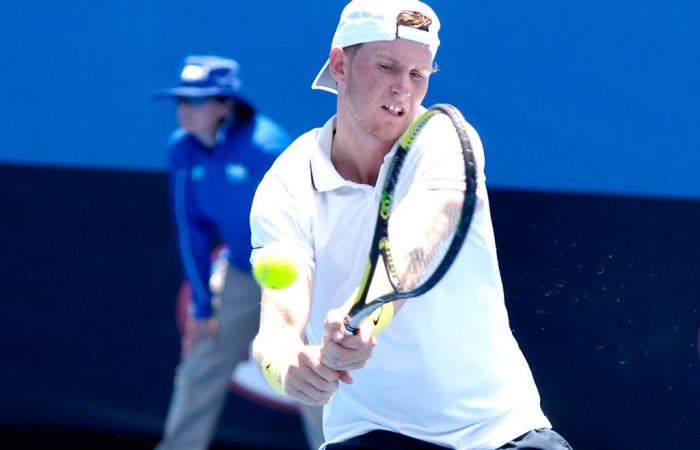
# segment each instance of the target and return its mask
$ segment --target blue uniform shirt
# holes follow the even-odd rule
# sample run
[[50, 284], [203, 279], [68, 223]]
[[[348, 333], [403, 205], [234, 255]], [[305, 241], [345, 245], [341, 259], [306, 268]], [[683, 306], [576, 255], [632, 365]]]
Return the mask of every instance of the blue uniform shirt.
[[170, 203], [180, 257], [185, 277], [191, 283], [193, 294], [193, 317], [206, 318], [212, 316], [211, 295], [208, 285], [212, 247], [222, 241], [229, 245], [230, 253], [229, 264], [243, 271], [250, 272], [250, 259], [251, 244], [249, 218], [250, 208], [257, 185], [278, 154], [290, 144], [290, 137], [282, 127], [267, 117], [258, 113], [253, 113], [221, 126], [215, 148], [209, 150], [197, 140], [180, 129], [174, 131], [169, 143], [170, 168], [169, 175]]

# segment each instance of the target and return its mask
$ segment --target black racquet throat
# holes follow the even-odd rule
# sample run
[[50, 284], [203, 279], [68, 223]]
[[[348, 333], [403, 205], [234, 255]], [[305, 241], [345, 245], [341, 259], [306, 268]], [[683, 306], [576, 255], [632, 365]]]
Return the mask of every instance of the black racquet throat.
[[[399, 146], [390, 164], [381, 195], [381, 200], [373, 240], [363, 278], [356, 298], [345, 320], [346, 333], [355, 334], [364, 320], [383, 305], [396, 300], [417, 297], [429, 291], [440, 281], [455, 259], [466, 237], [474, 211], [476, 200], [476, 166], [473, 151], [468, 135], [466, 121], [456, 107], [446, 104], [435, 104], [410, 125], [401, 138]], [[407, 250], [405, 242], [400, 242], [413, 225], [391, 222], [392, 214], [400, 201], [395, 203], [394, 199], [401, 199], [413, 181], [413, 172], [404, 169], [404, 162], [409, 154], [416, 139], [431, 119], [438, 115], [445, 115], [450, 119], [460, 141], [463, 164], [463, 180], [458, 180], [463, 189], [453, 191], [457, 194], [451, 195], [449, 205], [441, 210], [435, 219], [430, 221], [418, 238], [413, 238]], [[368, 291], [381, 255], [393, 291], [367, 302]], [[392, 248], [396, 250], [403, 245], [401, 255], [392, 255]]]

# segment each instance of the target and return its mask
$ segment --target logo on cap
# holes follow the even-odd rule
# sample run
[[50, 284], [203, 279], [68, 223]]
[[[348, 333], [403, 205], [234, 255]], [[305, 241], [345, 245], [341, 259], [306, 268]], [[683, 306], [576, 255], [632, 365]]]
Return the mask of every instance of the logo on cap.
[[199, 65], [186, 65], [183, 69], [181, 73], [181, 79], [186, 82], [198, 82], [203, 81], [207, 79], [209, 75], [209, 68]]

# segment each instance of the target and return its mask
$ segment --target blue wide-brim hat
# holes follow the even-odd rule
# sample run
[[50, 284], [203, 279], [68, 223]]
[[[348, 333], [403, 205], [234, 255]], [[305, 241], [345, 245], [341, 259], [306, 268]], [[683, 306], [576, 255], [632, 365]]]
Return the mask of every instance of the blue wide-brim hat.
[[239, 77], [239, 65], [235, 60], [218, 56], [200, 55], [190, 55], [185, 58], [183, 67], [180, 73], [180, 82], [178, 86], [171, 88], [157, 90], [152, 93], [154, 99], [185, 97], [229, 97], [252, 108], [252, 104], [240, 92], [241, 83]]

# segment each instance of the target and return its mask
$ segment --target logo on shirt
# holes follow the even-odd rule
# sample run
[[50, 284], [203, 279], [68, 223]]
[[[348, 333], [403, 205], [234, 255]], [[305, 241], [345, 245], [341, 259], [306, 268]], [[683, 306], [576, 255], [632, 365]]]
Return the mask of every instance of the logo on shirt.
[[228, 164], [225, 168], [226, 177], [228, 181], [236, 183], [240, 183], [244, 182], [248, 179], [249, 175], [248, 168], [241, 164]]
[[199, 165], [192, 167], [191, 173], [191, 177], [192, 181], [199, 181], [203, 179], [206, 173], [206, 170], [204, 166]]

